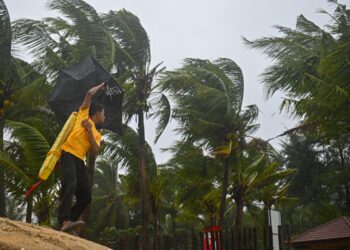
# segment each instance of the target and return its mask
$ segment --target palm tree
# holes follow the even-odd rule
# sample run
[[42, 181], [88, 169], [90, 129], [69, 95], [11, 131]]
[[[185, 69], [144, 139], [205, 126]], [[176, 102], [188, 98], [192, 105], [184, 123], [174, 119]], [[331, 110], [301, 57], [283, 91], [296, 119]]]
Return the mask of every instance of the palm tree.
[[148, 208], [149, 206], [147, 180], [146, 152], [145, 131], [144, 118], [145, 114], [149, 109], [149, 99], [153, 89], [152, 84], [155, 77], [159, 72], [159, 64], [151, 69], [151, 55], [149, 38], [139, 19], [133, 14], [125, 10], [121, 10], [116, 12], [111, 11], [104, 16], [104, 24], [108, 27], [117, 43], [115, 54], [116, 58], [120, 58], [116, 63], [115, 67], [118, 73], [119, 79], [125, 79], [125, 89], [127, 89], [125, 97], [125, 102], [124, 111], [127, 117], [128, 122], [133, 116], [137, 116], [138, 125], [139, 147], [139, 162], [140, 182], [142, 231], [141, 236], [141, 249], [148, 249], [148, 235], [147, 231], [148, 217]]
[[[29, 117], [37, 116], [42, 113], [47, 113], [43, 110], [38, 110], [37, 106], [45, 106], [46, 98], [49, 88], [49, 86], [45, 84], [45, 79], [39, 74], [27, 63], [11, 55], [12, 43], [12, 32], [9, 15], [3, 1], [0, 2], [1, 36], [1, 47], [0, 51], [1, 57], [0, 65], [1, 69], [0, 76], [0, 142], [1, 152], [3, 149], [3, 137], [5, 120], [8, 119], [20, 121]], [[0, 216], [5, 216], [4, 207], [4, 195], [5, 189], [3, 179], [5, 174], [0, 171]], [[33, 93], [38, 93], [34, 95]]]
[[[172, 117], [179, 122], [179, 128], [176, 130], [182, 135], [184, 140], [204, 148], [223, 162], [224, 168], [220, 209], [219, 216], [219, 225], [223, 224], [223, 219], [226, 206], [227, 190], [229, 183], [230, 167], [237, 164], [237, 156], [239, 151], [244, 147], [245, 141], [245, 137], [253, 132], [257, 127], [254, 123], [258, 113], [257, 107], [252, 105], [243, 110], [242, 106], [244, 87], [243, 75], [239, 66], [232, 60], [225, 58], [221, 58], [212, 62], [208, 60], [192, 59], [186, 59], [182, 68], [164, 73], [161, 80], [161, 89], [169, 93], [170, 97], [175, 103], [172, 109]], [[165, 117], [162, 113], [157, 115], [161, 117]]]
[[176, 213], [180, 215], [182, 209], [187, 209], [187, 211], [197, 215], [198, 213], [203, 214], [206, 222], [214, 225], [217, 223], [218, 219], [220, 203], [220, 189], [214, 184], [221, 181], [222, 164], [214, 158], [204, 154], [202, 149], [195, 146], [195, 145], [180, 141], [178, 141], [170, 148], [168, 150], [173, 156], [164, 166], [164, 174], [170, 175], [173, 180], [168, 182], [174, 182], [172, 186], [176, 187], [175, 199], [181, 209]]
[[253, 150], [242, 152], [237, 161], [237, 168], [235, 172], [233, 172], [232, 179], [232, 184], [229, 192], [235, 201], [236, 210], [235, 221], [235, 228], [238, 237], [238, 241], [240, 240], [241, 234], [243, 211], [244, 206], [250, 201], [256, 199], [257, 193], [261, 192], [262, 189], [270, 188], [272, 193], [267, 194], [268, 198], [266, 201], [271, 201], [276, 198], [276, 194], [283, 191], [282, 187], [274, 184], [281, 182], [284, 179], [295, 173], [295, 169], [282, 169], [281, 164], [276, 161], [271, 161], [266, 153], [256, 155], [254, 148]]
[[[8, 79], [8, 72], [10, 69], [9, 65], [11, 65], [11, 29], [9, 13], [3, 0], [1, 0], [0, 3], [0, 59], [0, 68], [2, 69], [0, 73], [1, 92], [1, 98], [2, 100], [1, 107], [3, 107], [4, 91], [3, 85]], [[4, 177], [4, 173], [0, 170], [0, 217], [6, 217], [5, 202], [5, 194]], [[0, 150], [3, 151], [3, 137], [4, 123], [3, 114], [1, 114], [0, 119]]]
[[6, 201], [6, 215], [8, 219], [19, 221], [23, 221], [24, 218], [25, 220], [25, 207], [21, 200], [20, 202], [13, 197], [12, 197], [7, 194]]

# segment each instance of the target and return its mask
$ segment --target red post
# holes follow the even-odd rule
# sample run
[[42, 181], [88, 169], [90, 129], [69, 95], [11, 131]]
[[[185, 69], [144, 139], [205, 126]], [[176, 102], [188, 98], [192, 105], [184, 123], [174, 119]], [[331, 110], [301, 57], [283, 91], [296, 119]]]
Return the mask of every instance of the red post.
[[220, 226], [215, 226], [217, 225], [213, 226], [207, 227], [202, 230], [203, 238], [203, 250], [221, 250], [220, 239], [220, 231], [222, 230]]

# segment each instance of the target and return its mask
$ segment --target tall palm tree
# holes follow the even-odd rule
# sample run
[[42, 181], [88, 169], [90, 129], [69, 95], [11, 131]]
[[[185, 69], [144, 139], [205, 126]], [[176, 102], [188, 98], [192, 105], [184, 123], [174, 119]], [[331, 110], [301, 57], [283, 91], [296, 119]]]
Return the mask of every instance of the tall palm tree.
[[[6, 6], [3, 0], [1, 0], [0, 3], [0, 64], [1, 70], [0, 74], [1, 88], [1, 99], [3, 99], [5, 93], [3, 85], [8, 81], [8, 75], [9, 67], [11, 60], [11, 30], [10, 19], [8, 11]], [[6, 217], [5, 210], [5, 194], [4, 177], [4, 173], [0, 170], [0, 217]], [[4, 121], [2, 113], [0, 119], [0, 150], [3, 151], [3, 139]], [[1, 107], [3, 107], [3, 100], [1, 100]]]
[[[2, 68], [2, 69], [6, 69], [6, 65], [11, 61], [11, 30], [10, 17], [6, 6], [3, 0], [1, 0], [0, 3], [0, 32], [1, 36], [0, 41], [0, 57], [1, 55], [0, 64]], [[5, 70], [1, 70], [1, 79], [4, 80], [3, 78], [4, 76]]]
[[[230, 168], [237, 164], [237, 158], [238, 152], [245, 146], [245, 137], [255, 131], [258, 126], [254, 124], [258, 111], [255, 105], [248, 106], [245, 110], [242, 106], [244, 89], [243, 75], [239, 66], [232, 60], [225, 58], [221, 58], [214, 61], [195, 59], [186, 59], [182, 68], [172, 71], [165, 72], [161, 79], [161, 89], [169, 93], [170, 97], [175, 103], [172, 109], [172, 117], [179, 122], [179, 127], [177, 130], [182, 136], [184, 140], [199, 146], [203, 147], [223, 162], [224, 166], [224, 170], [222, 186], [221, 202], [219, 216], [219, 224], [223, 224], [223, 218], [226, 207], [227, 191], [229, 183]], [[159, 117], [165, 117], [160, 112]], [[159, 129], [164, 129], [164, 126]]]
[[153, 89], [152, 82], [161, 69], [159, 69], [160, 64], [151, 68], [151, 55], [149, 38], [139, 19], [133, 14], [125, 10], [121, 10], [116, 12], [111, 11], [103, 17], [105, 25], [108, 27], [117, 43], [115, 54], [116, 58], [120, 58], [115, 65], [119, 79], [125, 79], [125, 88], [126, 90], [124, 110], [128, 122], [134, 115], [137, 119], [138, 123], [139, 149], [139, 162], [140, 182], [142, 230], [141, 237], [141, 249], [148, 249], [148, 232], [147, 228], [148, 220], [148, 210], [149, 204], [148, 199], [147, 178], [146, 153], [145, 130], [144, 120], [145, 114], [149, 109], [149, 102]]
[[[3, 150], [3, 137], [5, 121], [7, 119], [19, 121], [29, 117], [33, 117], [38, 116], [39, 113], [47, 113], [36, 108], [39, 106], [44, 106], [49, 88], [49, 86], [45, 84], [45, 78], [39, 74], [27, 63], [11, 55], [13, 31], [11, 27], [9, 15], [3, 1], [0, 2], [1, 35], [0, 54], [1, 54], [0, 65], [1, 69], [0, 76], [0, 142], [1, 150]], [[4, 208], [4, 189], [3, 177], [4, 173], [0, 172], [0, 215], [5, 217]]]

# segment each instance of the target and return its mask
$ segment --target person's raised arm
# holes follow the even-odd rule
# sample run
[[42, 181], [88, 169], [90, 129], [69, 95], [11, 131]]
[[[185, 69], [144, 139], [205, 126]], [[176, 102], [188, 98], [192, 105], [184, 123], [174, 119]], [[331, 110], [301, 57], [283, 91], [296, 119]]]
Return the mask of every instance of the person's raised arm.
[[102, 82], [102, 83], [97, 86], [96, 86], [92, 88], [86, 93], [85, 98], [83, 103], [80, 107], [80, 109], [84, 110], [85, 109], [89, 108], [90, 106], [92, 96], [97, 93], [100, 89], [104, 89], [105, 87], [105, 82]]

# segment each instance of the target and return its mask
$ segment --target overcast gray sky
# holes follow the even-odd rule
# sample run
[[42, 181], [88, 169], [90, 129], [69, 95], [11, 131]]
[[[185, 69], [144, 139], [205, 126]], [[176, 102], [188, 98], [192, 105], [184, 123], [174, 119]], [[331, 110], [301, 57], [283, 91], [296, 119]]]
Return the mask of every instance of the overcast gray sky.
[[[334, 6], [324, 0], [174, 0], [86, 0], [99, 12], [106, 12], [110, 10], [117, 10], [124, 8], [136, 14], [140, 19], [150, 38], [153, 64], [163, 61], [165, 66], [169, 69], [180, 67], [183, 59], [189, 57], [207, 59], [215, 59], [221, 57], [226, 57], [232, 59], [239, 64], [243, 71], [245, 83], [244, 105], [257, 104], [260, 110], [259, 121], [261, 127], [255, 135], [264, 139], [273, 137], [296, 124], [284, 114], [279, 114], [279, 106], [283, 95], [279, 94], [268, 100], [265, 99], [261, 82], [259, 76], [271, 61], [262, 55], [260, 51], [248, 49], [243, 43], [241, 37], [244, 36], [250, 40], [264, 36], [278, 35], [272, 25], [280, 25], [290, 27], [294, 27], [298, 15], [302, 14], [319, 25], [323, 25], [329, 21], [326, 15], [317, 13], [318, 8], [323, 8], [331, 12]], [[27, 18], [38, 19], [49, 16], [57, 16], [57, 13], [47, 10], [45, 6], [46, 0], [5, 0], [12, 20], [20, 18]], [[170, 145], [176, 138], [175, 134], [170, 131], [175, 125], [173, 124], [160, 139], [157, 145], [152, 144], [154, 136], [154, 122], [146, 122], [146, 138], [153, 147], [156, 156], [157, 162], [161, 163], [167, 160], [169, 155], [165, 153], [161, 153], [160, 148]], [[274, 140], [273, 145], [278, 147], [279, 140]], [[349, 0], [342, 0], [341, 3], [349, 4]]]

